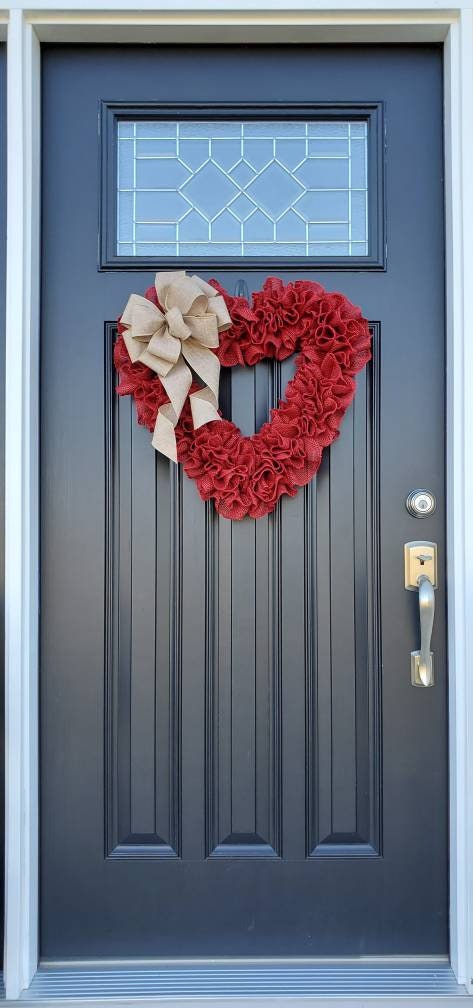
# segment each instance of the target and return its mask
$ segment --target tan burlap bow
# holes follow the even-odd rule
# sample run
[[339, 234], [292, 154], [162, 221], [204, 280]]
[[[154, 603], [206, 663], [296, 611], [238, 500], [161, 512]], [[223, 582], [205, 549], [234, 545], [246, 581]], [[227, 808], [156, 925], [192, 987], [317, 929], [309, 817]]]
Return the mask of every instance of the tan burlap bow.
[[177, 462], [175, 428], [192, 384], [192, 374], [187, 364], [204, 383], [204, 387], [190, 395], [190, 399], [194, 429], [218, 418], [218, 398], [220, 363], [214, 351], [219, 345], [218, 332], [228, 329], [232, 323], [223, 297], [211, 286], [197, 276], [190, 277], [183, 271], [156, 273], [155, 284], [158, 298], [162, 311], [146, 298], [132, 293], [120, 320], [126, 328], [123, 337], [132, 362], [140, 361], [158, 374], [170, 401], [159, 409], [152, 442], [155, 449]]

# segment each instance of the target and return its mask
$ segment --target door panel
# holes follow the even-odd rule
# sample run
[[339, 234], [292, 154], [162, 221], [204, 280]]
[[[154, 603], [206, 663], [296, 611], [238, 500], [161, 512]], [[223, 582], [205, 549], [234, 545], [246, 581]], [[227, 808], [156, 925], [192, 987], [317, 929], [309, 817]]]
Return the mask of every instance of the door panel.
[[[47, 47], [44, 52], [42, 422], [41, 853], [41, 955], [53, 958], [87, 956], [440, 954], [447, 951], [446, 678], [444, 629], [443, 452], [444, 428], [442, 115], [441, 52], [437, 47]], [[116, 320], [131, 291], [145, 291], [154, 273], [97, 269], [99, 170], [98, 101], [213, 102], [216, 86], [222, 102], [352, 102], [385, 104], [387, 270], [320, 271], [311, 265], [272, 269], [286, 280], [306, 276], [347, 294], [371, 321], [374, 360], [359, 379], [355, 401], [314, 481], [264, 519], [230, 523], [201, 501], [194, 483], [152, 450], [148, 431], [138, 427], [131, 403], [115, 396], [112, 354]], [[440, 573], [434, 639], [436, 686], [418, 691], [410, 685], [410, 651], [418, 645], [417, 599], [403, 585], [403, 543], [419, 537], [439, 542]], [[223, 371], [221, 386], [222, 411], [247, 433], [259, 428], [294, 372], [292, 361]], [[425, 484], [439, 499], [436, 513], [419, 523], [407, 513], [404, 502], [408, 491]], [[252, 291], [260, 288], [267, 272], [245, 269], [245, 261], [215, 275], [232, 292], [242, 279]], [[216, 274], [206, 261], [197, 271], [207, 278]], [[428, 411], [430, 428], [416, 421]]]
[[[107, 442], [106, 489], [110, 510], [107, 548], [108, 604], [106, 727], [110, 757], [107, 764], [108, 855], [114, 857], [201, 857], [203, 833], [197, 834], [182, 800], [181, 775], [184, 737], [191, 740], [191, 761], [202, 746], [199, 789], [203, 813], [206, 857], [296, 857], [380, 853], [379, 586], [376, 561], [379, 535], [379, 431], [376, 423], [379, 369], [374, 365], [359, 379], [357, 397], [345, 420], [344, 435], [325, 458], [316, 480], [293, 501], [285, 500], [276, 514], [255, 522], [231, 523], [215, 514], [212, 504], [199, 508], [191, 529], [199, 544], [191, 551], [182, 514], [196, 508], [196, 493], [180, 471], [150, 451], [148, 434], [137, 426], [131, 401], [116, 398], [109, 381], [105, 412], [115, 420]], [[221, 397], [242, 426], [255, 426], [255, 415], [267, 416], [293, 371], [293, 362], [224, 371]], [[299, 781], [296, 793], [284, 796], [299, 806], [285, 812], [282, 779]], [[188, 722], [181, 725], [179, 711], [186, 692], [192, 700]], [[192, 679], [184, 686], [186, 638]], [[284, 713], [300, 696], [302, 708], [289, 719]], [[375, 362], [379, 358], [379, 327], [373, 326]], [[106, 340], [110, 351], [116, 327], [109, 325]], [[307, 720], [307, 775], [305, 744], [300, 730]], [[196, 684], [196, 670], [200, 665], [204, 679]], [[113, 372], [108, 358], [105, 374]]]

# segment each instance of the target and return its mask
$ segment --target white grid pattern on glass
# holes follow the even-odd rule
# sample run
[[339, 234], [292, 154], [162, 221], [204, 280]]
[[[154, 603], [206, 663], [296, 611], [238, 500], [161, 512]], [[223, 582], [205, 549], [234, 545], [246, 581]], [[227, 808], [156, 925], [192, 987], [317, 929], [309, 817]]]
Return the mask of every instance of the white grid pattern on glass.
[[118, 161], [117, 254], [122, 256], [307, 257], [366, 256], [368, 252], [367, 123], [363, 121], [179, 122], [155, 121], [144, 122], [118, 121]]

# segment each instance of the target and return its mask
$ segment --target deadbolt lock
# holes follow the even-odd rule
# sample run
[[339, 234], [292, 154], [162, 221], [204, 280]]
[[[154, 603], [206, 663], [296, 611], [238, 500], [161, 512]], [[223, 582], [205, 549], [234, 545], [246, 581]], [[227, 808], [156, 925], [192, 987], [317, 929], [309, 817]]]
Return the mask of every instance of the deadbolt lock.
[[424, 518], [428, 517], [434, 513], [436, 509], [436, 500], [434, 494], [429, 490], [424, 490], [418, 489], [410, 492], [406, 500], [406, 507], [408, 511], [413, 517], [420, 518]]

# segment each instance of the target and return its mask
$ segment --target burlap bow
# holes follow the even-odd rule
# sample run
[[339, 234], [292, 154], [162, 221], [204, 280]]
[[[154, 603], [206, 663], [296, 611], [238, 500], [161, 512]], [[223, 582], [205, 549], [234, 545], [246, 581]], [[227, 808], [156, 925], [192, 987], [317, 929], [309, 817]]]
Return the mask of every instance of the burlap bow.
[[197, 276], [190, 277], [183, 271], [156, 273], [155, 283], [158, 299], [163, 311], [146, 298], [132, 293], [121, 317], [121, 323], [126, 327], [123, 336], [131, 361], [140, 361], [158, 374], [171, 402], [159, 408], [152, 443], [155, 449], [177, 463], [177, 451], [175, 428], [192, 384], [192, 375], [187, 362], [205, 386], [190, 395], [190, 399], [194, 429], [218, 418], [218, 398], [220, 363], [214, 351], [219, 345], [218, 332], [228, 329], [232, 323], [223, 297], [217, 294], [214, 288]]

